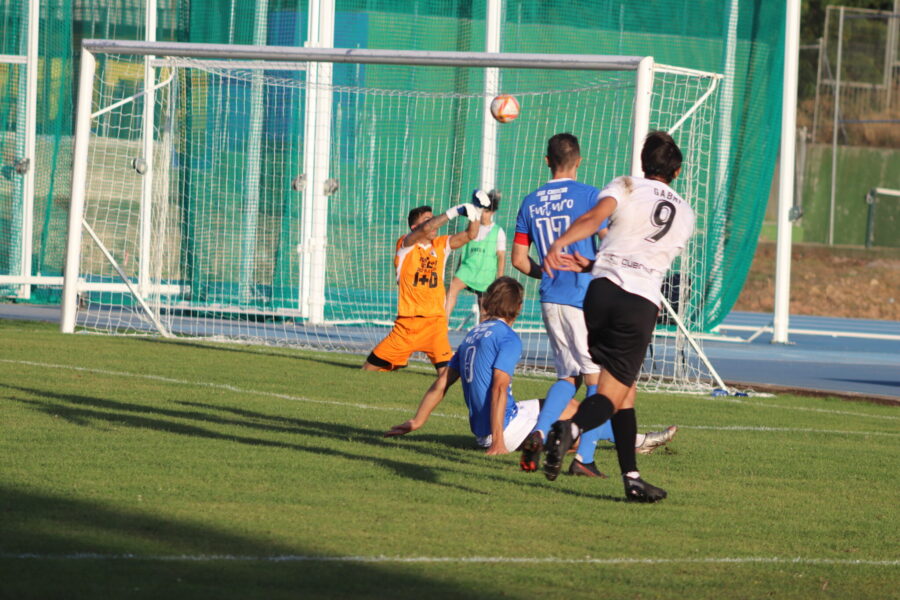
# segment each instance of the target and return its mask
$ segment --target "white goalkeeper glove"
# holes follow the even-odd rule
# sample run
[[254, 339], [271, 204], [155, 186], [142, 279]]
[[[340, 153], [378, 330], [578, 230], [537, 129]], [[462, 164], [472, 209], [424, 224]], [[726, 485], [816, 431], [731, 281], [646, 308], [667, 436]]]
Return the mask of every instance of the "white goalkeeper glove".
[[467, 210], [468, 204], [460, 204], [449, 209], [444, 213], [448, 220], [453, 220], [458, 216], [467, 214]]
[[466, 216], [470, 222], [478, 221], [481, 219], [482, 211], [483, 209], [473, 204], [465, 204]]
[[473, 191], [471, 203], [476, 207], [483, 209], [489, 209], [491, 206], [491, 200], [487, 192], [477, 189]]
[[445, 212], [445, 215], [450, 221], [458, 216], [464, 215], [471, 221], [480, 220], [482, 211], [482, 209], [470, 203], [469, 203], [456, 206], [449, 209]]

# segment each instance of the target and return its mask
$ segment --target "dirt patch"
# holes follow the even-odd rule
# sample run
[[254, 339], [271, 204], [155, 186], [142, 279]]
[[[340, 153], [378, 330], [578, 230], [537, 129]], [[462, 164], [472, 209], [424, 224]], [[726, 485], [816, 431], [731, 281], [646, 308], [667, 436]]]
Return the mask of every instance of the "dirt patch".
[[[890, 320], [900, 321], [900, 249], [887, 248], [869, 249], [854, 247], [830, 247], [818, 245], [795, 245], [792, 252], [790, 314]], [[734, 310], [758, 312], [774, 312], [775, 244], [765, 242], [759, 244], [750, 272]]]

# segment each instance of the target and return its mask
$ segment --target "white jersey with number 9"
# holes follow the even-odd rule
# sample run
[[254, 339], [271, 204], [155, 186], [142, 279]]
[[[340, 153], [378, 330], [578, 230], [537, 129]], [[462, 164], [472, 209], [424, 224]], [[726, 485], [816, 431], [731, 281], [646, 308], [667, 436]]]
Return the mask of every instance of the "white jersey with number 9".
[[693, 231], [696, 216], [690, 205], [665, 183], [651, 179], [623, 176], [612, 180], [599, 194], [600, 201], [607, 197], [615, 198], [617, 205], [610, 217], [608, 233], [602, 242], [592, 272], [594, 278], [606, 277], [628, 292], [644, 297], [659, 306], [663, 279], [675, 258], [681, 253]]

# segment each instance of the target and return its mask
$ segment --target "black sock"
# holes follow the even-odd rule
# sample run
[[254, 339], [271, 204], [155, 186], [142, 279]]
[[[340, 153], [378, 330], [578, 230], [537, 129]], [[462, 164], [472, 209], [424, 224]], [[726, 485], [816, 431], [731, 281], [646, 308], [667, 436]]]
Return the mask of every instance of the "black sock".
[[589, 430], [601, 425], [608, 420], [613, 414], [615, 409], [613, 404], [609, 398], [601, 394], [595, 394], [585, 399], [580, 405], [575, 415], [571, 420], [583, 431]]
[[634, 408], [620, 410], [611, 418], [611, 424], [615, 439], [615, 444], [618, 456], [620, 467], [623, 474], [633, 471], [637, 471], [636, 460], [635, 442], [637, 431], [636, 416]]

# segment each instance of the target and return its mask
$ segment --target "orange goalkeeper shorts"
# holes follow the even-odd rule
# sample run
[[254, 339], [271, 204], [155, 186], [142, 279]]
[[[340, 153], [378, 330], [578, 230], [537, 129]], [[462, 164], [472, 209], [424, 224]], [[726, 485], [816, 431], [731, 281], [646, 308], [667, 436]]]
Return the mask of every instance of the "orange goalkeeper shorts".
[[426, 354], [434, 366], [438, 368], [448, 365], [453, 354], [448, 337], [448, 323], [445, 316], [433, 317], [397, 317], [393, 329], [372, 351], [367, 360], [373, 365], [389, 371], [407, 366], [409, 357], [415, 352], [420, 351]]

